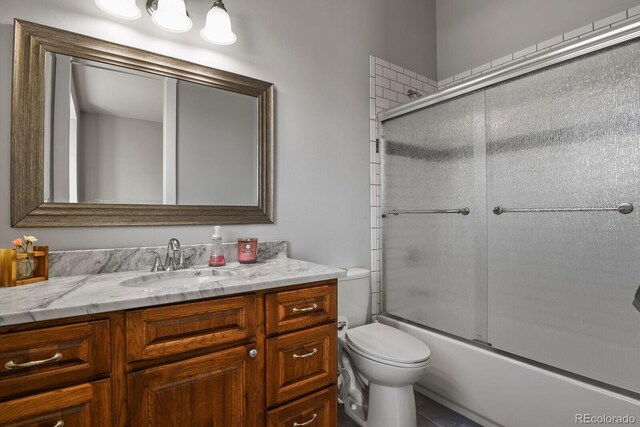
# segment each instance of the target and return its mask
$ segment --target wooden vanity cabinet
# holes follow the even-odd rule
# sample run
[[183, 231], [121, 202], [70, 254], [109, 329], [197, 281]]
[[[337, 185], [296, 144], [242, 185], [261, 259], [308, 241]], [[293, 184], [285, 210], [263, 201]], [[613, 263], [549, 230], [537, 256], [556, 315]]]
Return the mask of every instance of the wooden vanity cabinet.
[[124, 311], [12, 326], [0, 327], [0, 426], [183, 427], [250, 427], [307, 425], [311, 427], [337, 427], [337, 367], [336, 354], [337, 280], [328, 280], [273, 290]]
[[257, 385], [254, 380], [258, 374], [255, 359], [250, 356], [253, 346], [239, 346], [234, 348], [159, 366], [130, 374], [128, 382], [131, 426], [164, 426], [168, 427], [199, 426], [262, 426], [261, 406], [251, 400], [252, 391]]

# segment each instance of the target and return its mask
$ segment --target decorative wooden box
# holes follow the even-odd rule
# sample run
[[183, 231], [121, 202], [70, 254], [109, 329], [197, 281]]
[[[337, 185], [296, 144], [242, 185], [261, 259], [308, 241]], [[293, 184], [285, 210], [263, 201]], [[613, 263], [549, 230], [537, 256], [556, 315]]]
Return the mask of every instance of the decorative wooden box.
[[[33, 246], [33, 252], [28, 253], [18, 252], [14, 249], [0, 249], [0, 287], [13, 287], [43, 281], [48, 279], [48, 246]], [[27, 258], [28, 254], [32, 256], [37, 260], [37, 265], [31, 278], [21, 279], [17, 279], [17, 260]]]

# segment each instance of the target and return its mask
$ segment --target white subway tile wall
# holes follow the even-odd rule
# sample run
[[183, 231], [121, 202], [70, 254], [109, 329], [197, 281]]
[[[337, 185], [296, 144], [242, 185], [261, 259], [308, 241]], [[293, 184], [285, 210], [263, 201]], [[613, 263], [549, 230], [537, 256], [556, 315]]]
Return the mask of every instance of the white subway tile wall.
[[594, 23], [592, 23], [571, 31], [564, 34], [563, 37], [565, 41], [568, 40], [572, 39], [590, 32], [594, 30]]
[[[491, 61], [491, 64], [492, 68], [495, 67], [502, 65], [508, 62], [513, 60], [513, 54], [510, 54]], [[454, 75], [454, 80], [456, 80], [455, 76]]]
[[378, 126], [375, 115], [381, 111], [410, 101], [408, 90], [416, 92], [423, 96], [437, 91], [437, 82], [398, 65], [392, 64], [382, 59], [371, 56], [370, 61], [370, 142], [371, 236], [371, 259], [372, 321], [376, 318], [380, 310], [379, 306], [381, 285], [381, 197], [380, 154], [377, 150]]
[[467, 71], [458, 74], [454, 76], [454, 80], [462, 80], [462, 79], [471, 75], [471, 70], [467, 70]]
[[[513, 59], [517, 59], [525, 56], [526, 55], [533, 53], [536, 51], [536, 45], [533, 45], [515, 52], [513, 54]], [[489, 65], [489, 67], [483, 69], [482, 71], [486, 70], [486, 69], [490, 68], [490, 63], [485, 65]]]
[[600, 20], [594, 22], [594, 30], [596, 30], [610, 25], [623, 20], [627, 18], [627, 14], [625, 10], [616, 14]]
[[543, 50], [561, 42], [564, 40], [562, 35], [560, 35], [541, 42], [537, 44], [537, 50]]
[[378, 58], [376, 58], [376, 64], [380, 64], [378, 65], [388, 68], [390, 68], [390, 63], [382, 59]]
[[381, 216], [382, 212], [381, 199], [381, 158], [376, 141], [379, 136], [379, 126], [375, 115], [384, 110], [409, 102], [408, 90], [416, 91], [422, 96], [429, 94], [493, 70], [499, 67], [504, 67], [545, 50], [549, 50], [570, 42], [577, 38], [583, 38], [604, 31], [609, 28], [640, 19], [640, 5], [599, 20], [507, 55], [437, 82], [398, 65], [392, 64], [380, 58], [370, 56], [370, 151], [371, 227], [371, 284], [372, 322], [380, 312], [381, 293], [383, 293], [381, 255], [382, 250], [381, 241], [382, 225]]
[[[472, 68], [471, 73], [474, 74], [478, 74], [482, 72], [491, 68], [491, 64], [490, 62], [474, 68]], [[441, 83], [439, 82], [438, 86], [439, 86], [444, 83]], [[535, 51], [535, 46], [532, 48], [534, 48], [533, 51]]]

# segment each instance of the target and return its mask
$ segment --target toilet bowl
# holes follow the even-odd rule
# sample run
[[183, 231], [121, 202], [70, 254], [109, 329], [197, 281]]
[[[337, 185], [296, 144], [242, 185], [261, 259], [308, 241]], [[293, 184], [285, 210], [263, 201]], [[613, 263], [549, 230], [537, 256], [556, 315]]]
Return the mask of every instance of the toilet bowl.
[[341, 379], [340, 390], [345, 412], [362, 427], [416, 427], [417, 423], [413, 384], [420, 380], [428, 370], [430, 359], [430, 350], [426, 344], [405, 332], [380, 323], [364, 324], [363, 318], [351, 316], [340, 309], [347, 307], [352, 314], [361, 314], [362, 310], [356, 310], [358, 303], [362, 304], [363, 294], [358, 295], [358, 286], [364, 287], [366, 283], [367, 297], [363, 300], [368, 302], [368, 271], [366, 277], [362, 270], [348, 269], [348, 278], [339, 280], [339, 314], [348, 320], [349, 327], [339, 338]]

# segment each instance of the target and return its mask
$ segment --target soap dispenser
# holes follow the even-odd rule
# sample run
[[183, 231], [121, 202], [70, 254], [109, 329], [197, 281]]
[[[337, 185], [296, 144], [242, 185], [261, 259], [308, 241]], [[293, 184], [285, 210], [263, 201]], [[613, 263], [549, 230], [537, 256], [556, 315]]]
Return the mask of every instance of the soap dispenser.
[[214, 232], [212, 236], [212, 247], [209, 262], [209, 267], [218, 267], [226, 265], [222, 244], [221, 227], [216, 225], [214, 228]]

